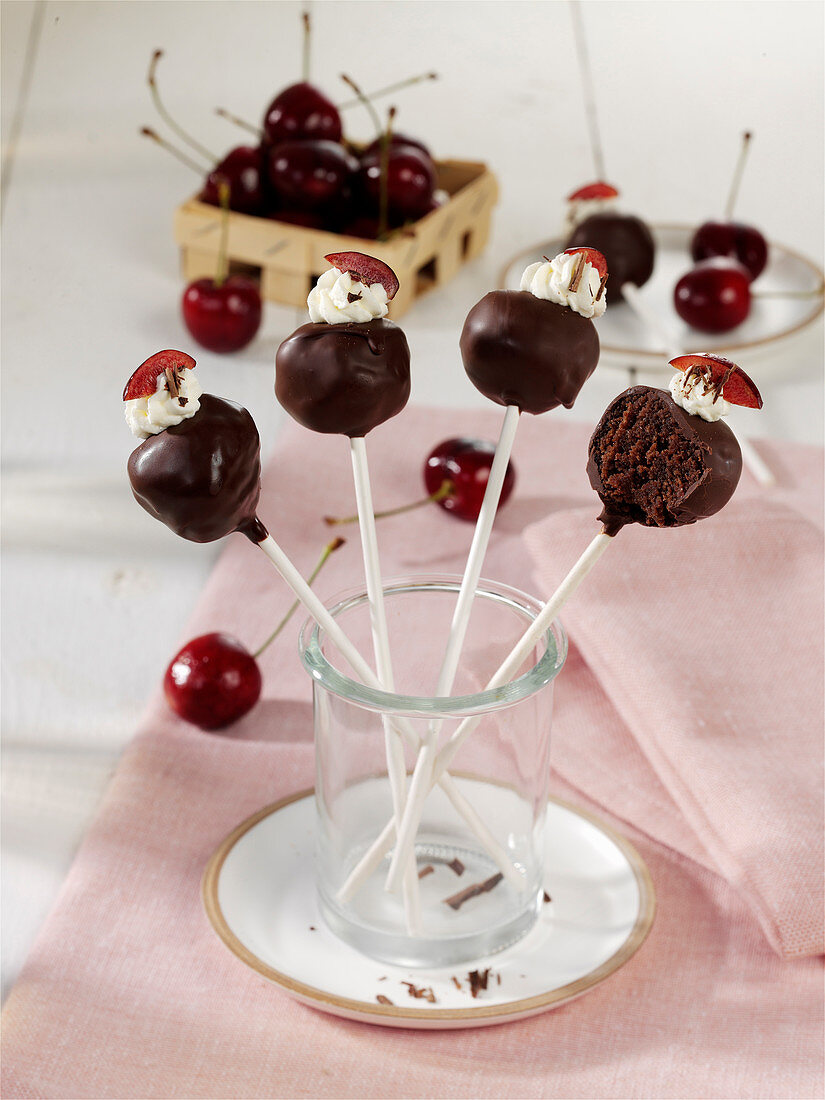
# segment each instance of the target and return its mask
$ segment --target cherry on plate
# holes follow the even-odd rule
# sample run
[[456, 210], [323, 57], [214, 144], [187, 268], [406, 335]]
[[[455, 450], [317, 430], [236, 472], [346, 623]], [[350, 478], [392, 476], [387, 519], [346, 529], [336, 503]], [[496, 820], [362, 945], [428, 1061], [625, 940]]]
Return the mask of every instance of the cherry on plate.
[[750, 279], [749, 273], [739, 264], [725, 259], [717, 258], [701, 262], [679, 279], [674, 291], [674, 304], [676, 311], [685, 322], [700, 331], [711, 333], [721, 333], [731, 330], [743, 322], [749, 314], [751, 304]]
[[760, 231], [754, 227], [738, 222], [717, 222], [709, 221], [700, 226], [695, 233], [691, 243], [691, 255], [695, 262], [717, 257], [729, 258], [740, 263], [749, 271], [751, 280], [756, 279], [765, 268], [768, 256], [768, 247], [766, 239]]

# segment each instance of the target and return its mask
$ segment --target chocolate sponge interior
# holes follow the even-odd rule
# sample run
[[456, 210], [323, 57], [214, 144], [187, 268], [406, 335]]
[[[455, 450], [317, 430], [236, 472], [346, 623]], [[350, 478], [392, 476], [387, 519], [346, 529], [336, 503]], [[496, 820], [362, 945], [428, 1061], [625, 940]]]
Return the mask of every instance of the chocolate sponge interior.
[[615, 404], [612, 414], [591, 441], [591, 454], [596, 463], [603, 486], [600, 496], [613, 509], [646, 526], [668, 527], [676, 524], [678, 506], [706, 475], [701, 443], [687, 438], [680, 432], [666, 405], [655, 390], [630, 395]]

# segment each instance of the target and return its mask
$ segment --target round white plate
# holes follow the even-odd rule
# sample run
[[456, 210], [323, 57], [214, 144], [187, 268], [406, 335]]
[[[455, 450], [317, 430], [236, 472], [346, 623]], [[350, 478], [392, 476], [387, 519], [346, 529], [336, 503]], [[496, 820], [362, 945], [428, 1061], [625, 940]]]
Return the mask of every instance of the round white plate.
[[[268, 806], [238, 826], [213, 855], [203, 876], [202, 893], [207, 915], [220, 938], [239, 959], [301, 1002], [335, 1015], [393, 1027], [451, 1029], [490, 1025], [534, 1015], [580, 996], [613, 974], [640, 948], [652, 925], [656, 899], [646, 866], [629, 842], [589, 814], [556, 800], [549, 801], [547, 827], [546, 889], [553, 901], [545, 904], [537, 925], [523, 940], [502, 952], [453, 970], [405, 970], [372, 960], [344, 944], [324, 924], [318, 910], [313, 873], [313, 852], [316, 817], [313, 791], [305, 791]], [[487, 989], [471, 997], [468, 970], [490, 968]], [[413, 998], [403, 982], [434, 991], [435, 1003]], [[392, 1004], [378, 1003], [378, 995], [388, 998]]]
[[[755, 294], [774, 292], [820, 292], [809, 298], [754, 298], [749, 316], [741, 325], [727, 333], [714, 335], [703, 333], [685, 324], [674, 310], [673, 293], [677, 280], [693, 266], [688, 247], [696, 227], [673, 225], [652, 225], [651, 229], [657, 246], [654, 274], [640, 291], [650, 308], [661, 320], [678, 346], [722, 353], [735, 360], [744, 350], [749, 360], [775, 357], [780, 344], [804, 330], [820, 316], [823, 310], [823, 272], [814, 262], [780, 244], [770, 243], [768, 266], [752, 286]], [[597, 324], [601, 346], [600, 366], [626, 369], [630, 366], [661, 368], [672, 374], [667, 364], [669, 358], [659, 338], [648, 330], [627, 303], [610, 301], [610, 281], [607, 282], [608, 308]], [[558, 253], [564, 246], [563, 238], [554, 238], [537, 244], [519, 253], [504, 268], [499, 283], [503, 289], [518, 289], [522, 273], [528, 264]]]

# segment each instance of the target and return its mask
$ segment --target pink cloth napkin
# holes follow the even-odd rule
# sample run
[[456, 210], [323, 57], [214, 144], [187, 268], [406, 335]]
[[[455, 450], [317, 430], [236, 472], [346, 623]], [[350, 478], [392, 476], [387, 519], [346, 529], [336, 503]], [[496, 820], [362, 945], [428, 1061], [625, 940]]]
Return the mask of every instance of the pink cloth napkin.
[[[584, 773], [594, 761], [623, 772], [626, 753], [641, 754], [716, 867], [755, 912], [773, 948], [787, 957], [825, 952], [823, 920], [822, 679], [823, 574], [823, 531], [803, 515], [776, 501], [731, 501], [717, 517], [680, 530], [662, 531], [631, 527], [622, 531], [561, 615], [578, 652], [617, 711], [622, 722], [605, 727], [586, 723], [567, 749]], [[547, 593], [553, 590], [596, 531], [592, 508], [552, 516], [527, 530], [526, 538]], [[659, 809], [643, 787], [611, 801], [611, 809], [657, 837]]]
[[[819, 1097], [821, 1086], [822, 973], [817, 959], [783, 960], [769, 947], [739, 880], [732, 886], [706, 836], [701, 839], [614, 700], [577, 648], [559, 681], [554, 736], [554, 792], [599, 812], [641, 824], [620, 826], [639, 848], [653, 875], [660, 907], [649, 939], [634, 959], [595, 991], [551, 1013], [497, 1028], [459, 1034], [397, 1031], [339, 1020], [298, 1004], [244, 966], [216, 939], [201, 909], [198, 880], [218, 842], [247, 814], [313, 781], [310, 691], [295, 652], [296, 623], [264, 656], [263, 702], [226, 736], [205, 735], [173, 718], [157, 696], [123, 760], [52, 912], [9, 999], [4, 1012], [3, 1097], [669, 1097]], [[583, 470], [588, 432], [556, 415], [523, 421], [515, 451], [520, 483], [498, 520], [484, 573], [528, 589], [537, 588], [522, 531], [552, 513], [594, 504]], [[319, 516], [353, 510], [346, 443], [293, 430], [286, 434], [267, 470], [260, 513], [298, 564], [308, 572], [328, 534]], [[241, 538], [230, 540], [183, 637], [209, 629], [229, 629], [252, 646], [265, 637], [291, 599], [261, 555]], [[420, 493], [420, 461], [435, 442], [457, 433], [496, 438], [501, 415], [412, 409], [368, 438], [377, 506], [400, 504]], [[385, 574], [462, 569], [472, 530], [431, 507], [382, 523], [379, 532]], [[781, 487], [764, 495], [745, 481], [738, 495], [805, 511], [817, 500], [821, 454], [813, 449], [762, 447], [767, 458], [783, 472]], [[322, 597], [360, 581], [360, 556], [356, 532], [318, 580]], [[577, 748], [589, 728], [601, 734], [587, 761]], [[619, 544], [597, 568], [603, 578], [614, 570]], [[562, 573], [571, 559], [561, 549], [551, 564]]]

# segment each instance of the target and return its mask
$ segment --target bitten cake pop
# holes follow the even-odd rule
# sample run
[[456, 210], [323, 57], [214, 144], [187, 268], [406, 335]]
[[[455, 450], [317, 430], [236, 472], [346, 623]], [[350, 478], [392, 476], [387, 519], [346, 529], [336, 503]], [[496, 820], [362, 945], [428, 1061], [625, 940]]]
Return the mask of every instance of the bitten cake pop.
[[718, 356], [697, 354], [681, 356], [670, 362], [678, 370], [670, 385], [670, 392], [645, 386], [636, 386], [619, 395], [606, 410], [589, 443], [588, 477], [605, 506], [599, 518], [607, 535], [615, 535], [624, 525], [635, 522], [647, 526], [672, 527], [690, 524], [715, 514], [728, 502], [738, 483], [742, 467], [741, 451], [732, 430], [721, 420], [733, 403], [759, 409], [763, 405], [757, 387], [738, 366]]
[[134, 496], [144, 509], [180, 536], [195, 542], [211, 542], [237, 530], [259, 543], [267, 535], [255, 514], [260, 492], [260, 440], [252, 416], [240, 406], [202, 392], [194, 374], [195, 360], [184, 353], [167, 349], [150, 357], [131, 376], [123, 394], [125, 416], [133, 433], [143, 441], [129, 457], [128, 472]]
[[277, 350], [275, 393], [280, 404], [302, 425], [320, 433], [361, 437], [402, 410], [410, 395], [410, 352], [404, 332], [386, 317], [389, 302], [398, 289], [398, 279], [386, 264], [359, 253], [344, 253], [325, 256], [334, 266], [321, 277], [307, 299], [312, 322], [299, 327]]
[[605, 286], [609, 269], [604, 256], [593, 247], [568, 249], [552, 259], [531, 264], [523, 273], [520, 291], [497, 290], [489, 293], [469, 311], [459, 343], [467, 375], [480, 392], [499, 405], [516, 406], [522, 412], [540, 414], [561, 405], [571, 408], [581, 388], [599, 361], [599, 339], [591, 319], [602, 315], [606, 306]]
[[[599, 250], [605, 257], [610, 273], [611, 300], [621, 300], [623, 285], [629, 282], [642, 287], [650, 278], [654, 269], [655, 249], [654, 239], [649, 228], [640, 218], [611, 209], [590, 214], [577, 224], [568, 237], [566, 244], [567, 249], [584, 246]], [[586, 192], [590, 188], [583, 188], [570, 197]]]

